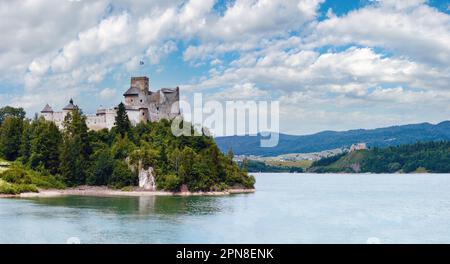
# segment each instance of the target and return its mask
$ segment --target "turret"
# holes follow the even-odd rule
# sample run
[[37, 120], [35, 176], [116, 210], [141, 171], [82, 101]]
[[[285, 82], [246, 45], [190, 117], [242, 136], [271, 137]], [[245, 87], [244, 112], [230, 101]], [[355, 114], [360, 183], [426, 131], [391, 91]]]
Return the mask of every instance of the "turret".
[[64, 107], [63, 110], [67, 111], [71, 111], [76, 109], [77, 107], [74, 105], [73, 100], [74, 99], [70, 99], [69, 104]]
[[149, 78], [145, 76], [141, 76], [143, 77], [131, 77], [131, 82], [130, 87], [134, 87], [138, 88], [145, 93], [149, 94], [148, 93], [149, 89]]
[[47, 113], [52, 113], [54, 112], [50, 105], [48, 104], [46, 104], [44, 108], [43, 108], [41, 112], [42, 114]]
[[53, 110], [49, 104], [46, 104], [44, 108], [42, 109], [41, 114], [44, 118], [44, 119], [48, 121], [52, 121], [53, 119], [53, 115], [54, 111]]

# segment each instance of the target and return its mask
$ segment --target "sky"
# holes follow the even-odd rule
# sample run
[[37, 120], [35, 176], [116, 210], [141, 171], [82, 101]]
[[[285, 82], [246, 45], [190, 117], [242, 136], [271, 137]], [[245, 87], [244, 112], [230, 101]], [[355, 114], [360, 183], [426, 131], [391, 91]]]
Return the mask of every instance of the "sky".
[[179, 86], [182, 98], [188, 100], [196, 92], [202, 93], [206, 99], [233, 100], [278, 100], [280, 104], [280, 132], [295, 134], [306, 134], [327, 130], [342, 130], [426, 122], [435, 123], [450, 119], [450, 2], [434, 0], [385, 1], [367, 0], [342, 1], [336, 0], [140, 0], [22, 0], [0, 0], [0, 102], [0, 106], [8, 105], [24, 107], [30, 117], [41, 110], [47, 102], [58, 111], [72, 98], [87, 113], [94, 113], [99, 106], [113, 106], [122, 100], [122, 94], [129, 87], [130, 77], [146, 75], [150, 78], [150, 90]]

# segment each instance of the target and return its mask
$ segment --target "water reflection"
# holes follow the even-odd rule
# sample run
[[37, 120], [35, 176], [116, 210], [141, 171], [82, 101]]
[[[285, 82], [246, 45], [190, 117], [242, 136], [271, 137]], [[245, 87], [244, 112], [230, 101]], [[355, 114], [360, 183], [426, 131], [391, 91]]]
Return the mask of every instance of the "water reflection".
[[225, 209], [220, 197], [178, 197], [156, 196], [126, 197], [101, 197], [79, 196], [63, 196], [61, 197], [43, 197], [26, 199], [37, 205], [81, 209], [88, 209], [97, 211], [108, 214], [135, 215], [175, 215], [179, 214], [198, 215], [207, 215], [222, 211]]

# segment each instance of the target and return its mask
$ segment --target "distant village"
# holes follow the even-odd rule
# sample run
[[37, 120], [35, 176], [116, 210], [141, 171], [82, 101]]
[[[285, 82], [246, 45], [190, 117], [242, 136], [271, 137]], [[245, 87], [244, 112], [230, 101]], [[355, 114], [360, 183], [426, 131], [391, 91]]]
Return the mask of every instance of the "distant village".
[[234, 159], [240, 162], [245, 159], [261, 161], [263, 162], [268, 161], [292, 162], [299, 161], [303, 161], [305, 160], [310, 161], [314, 161], [319, 160], [323, 158], [332, 156], [346, 152], [352, 152], [358, 150], [362, 150], [367, 149], [366, 143], [357, 143], [352, 145], [348, 148], [339, 148], [317, 152], [305, 153], [293, 153], [280, 155], [272, 157], [268, 157], [252, 155], [235, 155]]

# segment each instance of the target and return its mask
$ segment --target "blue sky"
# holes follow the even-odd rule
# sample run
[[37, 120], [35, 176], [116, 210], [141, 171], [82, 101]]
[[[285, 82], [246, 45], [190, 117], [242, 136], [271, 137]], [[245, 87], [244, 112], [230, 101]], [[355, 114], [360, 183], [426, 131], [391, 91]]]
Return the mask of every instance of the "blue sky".
[[31, 116], [49, 102], [58, 111], [72, 96], [87, 114], [93, 112], [99, 105], [112, 106], [118, 103], [129, 84], [129, 76], [146, 75], [150, 78], [151, 89], [180, 86], [183, 98], [189, 99], [194, 92], [202, 92], [206, 98], [225, 100], [279, 100], [281, 105], [280, 122], [281, 131], [294, 134], [304, 134], [327, 130], [340, 130], [422, 122], [437, 122], [450, 119], [450, 5], [448, 1], [393, 1], [357, 0], [353, 1], [293, 0], [278, 1], [258, 0], [215, 1], [211, 0], [174, 1], [86, 0], [76, 1], [32, 0], [26, 1], [0, 1], [0, 27], [3, 33], [0, 42], [0, 105], [23, 106]]

